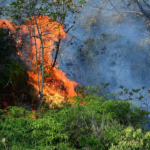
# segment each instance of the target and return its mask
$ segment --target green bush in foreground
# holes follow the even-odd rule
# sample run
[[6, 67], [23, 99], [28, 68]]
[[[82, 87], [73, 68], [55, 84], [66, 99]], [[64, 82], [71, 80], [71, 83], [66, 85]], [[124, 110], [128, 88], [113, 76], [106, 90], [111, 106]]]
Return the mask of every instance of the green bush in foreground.
[[[34, 149], [39, 150], [54, 149], [58, 147], [62, 147], [67, 148], [67, 140], [68, 138], [66, 133], [62, 133], [63, 130], [64, 132], [64, 127], [62, 123], [57, 121], [56, 119], [50, 116], [43, 118], [37, 119], [33, 119], [26, 116], [25, 117], [21, 116], [22, 114], [25, 110], [22, 111], [22, 108], [20, 108], [20, 117], [19, 114], [19, 109], [14, 107], [13, 109], [13, 106], [10, 110], [10, 115], [5, 121], [5, 122], [0, 121], [0, 135], [1, 139], [3, 138], [7, 139], [5, 140], [6, 146], [10, 149], [16, 149], [14, 150], [21, 149], [19, 150], [28, 149]], [[0, 143], [0, 150], [5, 149], [5, 145], [2, 143]]]
[[[150, 133], [143, 132], [142, 127], [141, 118], [149, 113], [144, 111], [130, 103], [119, 100], [106, 100], [104, 96], [102, 97], [92, 94], [88, 94], [85, 98], [76, 96], [77, 101], [72, 107], [69, 105], [62, 104], [63, 107], [55, 109], [49, 109], [38, 119], [29, 118], [28, 115], [32, 113], [22, 108], [14, 107], [10, 107], [9, 111], [10, 115], [6, 116], [4, 112], [1, 111], [0, 130], [0, 137], [3, 141], [0, 144], [0, 150], [11, 150], [13, 149], [17, 150], [29, 150], [33, 149], [40, 150], [70, 150], [78, 149], [93, 150], [103, 150], [124, 149], [122, 150], [130, 149], [134, 150], [139, 149], [149, 149], [150, 139]], [[87, 102], [87, 106], [80, 103], [84, 101]], [[131, 104], [134, 108], [134, 111], [130, 108]], [[128, 132], [131, 131], [131, 127], [133, 132]]]
[[124, 135], [120, 137], [119, 144], [116, 146], [115, 146], [112, 144], [111, 148], [108, 150], [123, 150], [127, 149], [136, 150], [149, 150], [150, 148], [150, 132], [147, 132], [144, 137], [143, 133], [142, 135], [141, 129], [139, 129], [135, 131], [134, 131], [133, 127], [129, 127], [125, 129], [125, 133]]
[[[134, 129], [142, 128], [141, 118], [145, 115], [147, 114], [147, 112], [139, 109], [139, 108], [130, 103], [119, 100], [118, 101], [114, 100], [109, 100], [105, 101], [104, 97], [100, 97], [93, 95], [89, 95], [85, 98], [88, 102], [89, 101], [87, 105], [79, 105], [75, 107], [75, 106], [71, 109], [70, 116], [68, 119], [70, 127], [70, 138], [71, 136], [73, 140], [72, 143], [76, 146], [78, 144], [81, 146], [87, 147], [94, 150], [98, 149], [102, 150], [105, 149], [109, 149], [112, 143], [116, 144], [115, 145], [119, 144], [120, 136], [121, 136], [125, 133], [123, 132], [129, 125], [133, 125]], [[134, 111], [130, 108], [130, 104], [134, 107]], [[75, 127], [71, 130], [71, 124]], [[97, 138], [91, 138], [94, 134]], [[92, 139], [93, 140], [93, 147], [91, 144]], [[78, 143], [77, 142], [75, 143], [74, 141], [78, 141]]]

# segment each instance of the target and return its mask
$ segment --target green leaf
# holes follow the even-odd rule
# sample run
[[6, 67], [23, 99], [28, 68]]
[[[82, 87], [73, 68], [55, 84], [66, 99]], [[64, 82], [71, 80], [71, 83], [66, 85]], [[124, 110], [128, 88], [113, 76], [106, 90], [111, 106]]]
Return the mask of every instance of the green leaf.
[[21, 28], [19, 27], [15, 30], [18, 32]]
[[140, 101], [143, 97], [142, 94], [139, 98]]
[[49, 7], [50, 6], [54, 5], [52, 3], [48, 3]]
[[133, 93], [131, 92], [128, 93], [131, 95], [133, 95]]
[[132, 91], [136, 93], [140, 91], [142, 89], [132, 89]]
[[129, 89], [125, 89], [123, 90], [128, 92]]
[[118, 87], [122, 89], [125, 87], [121, 85]]

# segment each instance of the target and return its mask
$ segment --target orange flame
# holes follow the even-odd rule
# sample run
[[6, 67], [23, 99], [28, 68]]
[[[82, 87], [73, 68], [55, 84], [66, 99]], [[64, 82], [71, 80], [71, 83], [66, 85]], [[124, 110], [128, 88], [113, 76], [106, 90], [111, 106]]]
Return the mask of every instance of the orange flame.
[[[66, 77], [64, 72], [62, 72], [57, 65], [55, 69], [50, 67], [52, 63], [52, 57], [51, 59], [52, 50], [55, 49], [54, 42], [55, 41], [56, 42], [61, 39], [66, 37], [66, 34], [64, 30], [63, 31], [63, 26], [58, 22], [57, 21], [53, 22], [52, 23], [50, 18], [46, 16], [40, 17], [42, 16], [36, 16], [39, 29], [39, 31], [36, 25], [36, 21], [32, 15], [32, 20], [26, 20], [26, 25], [21, 25], [20, 27], [20, 31], [17, 32], [15, 29], [17, 29], [17, 26], [13, 26], [9, 20], [1, 19], [0, 22], [0, 27], [2, 28], [6, 28], [6, 27], [10, 30], [10, 34], [12, 31], [21, 37], [16, 41], [17, 43], [18, 53], [30, 68], [36, 71], [28, 71], [28, 74], [30, 79], [29, 83], [32, 84], [39, 92], [38, 82], [38, 78], [37, 67], [40, 67], [40, 63], [42, 62], [42, 47], [38, 32], [41, 32], [40, 33], [42, 37], [44, 49], [44, 60], [45, 74], [49, 74], [49, 76], [45, 78], [45, 81], [43, 87], [43, 95], [45, 95], [45, 98], [46, 102], [52, 102], [51, 106], [49, 103], [49, 107], [51, 107], [53, 103], [54, 104], [59, 104], [65, 101], [65, 97], [73, 96], [77, 95], [74, 89], [74, 86], [78, 85], [76, 82], [72, 81]], [[30, 34], [30, 40], [29, 38], [27, 45], [26, 43], [25, 50], [21, 53], [19, 50], [19, 45], [23, 43], [25, 38], [26, 34]], [[38, 72], [40, 72], [39, 79], [39, 83], [41, 83], [41, 71]], [[34, 115], [33, 118], [35, 117]]]

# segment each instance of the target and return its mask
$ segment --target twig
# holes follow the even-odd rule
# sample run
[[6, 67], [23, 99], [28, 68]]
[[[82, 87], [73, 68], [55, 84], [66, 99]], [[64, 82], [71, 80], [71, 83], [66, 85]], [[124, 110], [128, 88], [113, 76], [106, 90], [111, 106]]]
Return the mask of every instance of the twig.
[[[54, 62], [52, 66], [52, 68], [54, 68], [57, 58], [59, 50], [60, 44], [60, 43], [62, 39], [59, 39], [58, 43], [57, 44], [57, 48], [55, 57]], [[69, 31], [74, 25], [72, 25], [66, 32], [66, 35]]]
[[73, 25], [65, 32], [68, 33], [69, 31], [74, 25]]

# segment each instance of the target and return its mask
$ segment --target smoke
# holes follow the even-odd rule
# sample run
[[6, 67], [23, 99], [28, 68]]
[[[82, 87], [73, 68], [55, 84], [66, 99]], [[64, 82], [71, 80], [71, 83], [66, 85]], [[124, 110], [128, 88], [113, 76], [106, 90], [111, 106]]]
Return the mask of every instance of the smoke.
[[[71, 30], [68, 36], [72, 38], [69, 44], [67, 43], [64, 47], [65, 41], [62, 45], [62, 49], [61, 53], [59, 57], [60, 62], [59, 66], [66, 74], [70, 78], [74, 80], [84, 86], [90, 85], [96, 87], [101, 82], [110, 83], [109, 89], [106, 90], [106, 93], [110, 93], [114, 92], [118, 93], [120, 90], [119, 86], [122, 85], [126, 88], [130, 90], [139, 88], [146, 87], [141, 93], [149, 100], [149, 96], [147, 90], [149, 89], [150, 81], [149, 70], [150, 72], [150, 52], [149, 47], [150, 45], [148, 23], [143, 16], [133, 14], [133, 13], [128, 12], [129, 8], [119, 1], [114, 1], [114, 5], [120, 12], [116, 12], [112, 5], [105, 1], [92, 0], [94, 1], [89, 1], [84, 10], [77, 17], [77, 22], [73, 30]], [[136, 101], [133, 99], [134, 103], [143, 108], [144, 104], [140, 101]], [[122, 11], [128, 11], [127, 13], [120, 13]], [[128, 4], [128, 1], [123, 1], [127, 4]], [[147, 110], [150, 110], [148, 104]], [[135, 94], [134, 93], [135, 97], [139, 94]], [[110, 11], [111, 8], [114, 11]], [[132, 11], [132, 6], [130, 8]], [[73, 45], [70, 43], [74, 43]]]

